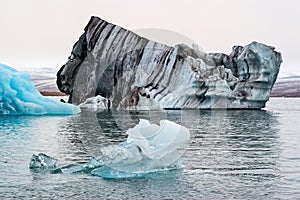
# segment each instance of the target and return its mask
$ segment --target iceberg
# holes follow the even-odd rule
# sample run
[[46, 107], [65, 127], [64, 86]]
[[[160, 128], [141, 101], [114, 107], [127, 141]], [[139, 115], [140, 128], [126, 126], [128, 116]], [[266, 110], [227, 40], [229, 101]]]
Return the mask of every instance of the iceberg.
[[127, 131], [127, 140], [117, 145], [108, 146], [101, 149], [102, 155], [96, 157], [92, 157], [89, 162], [83, 165], [79, 164], [73, 164], [57, 168], [56, 162], [57, 160], [40, 152], [39, 156], [33, 155], [31, 159], [29, 169], [42, 169], [51, 170], [51, 173], [86, 173], [104, 178], [108, 178], [112, 179], [119, 178], [131, 178], [146, 177], [150, 175], [164, 173], [185, 168], [181, 157], [184, 151], [186, 145], [190, 139], [190, 133], [188, 129], [171, 121], [165, 120], [160, 120], [160, 125], [152, 124], [148, 121], [141, 118], [139, 124]]
[[253, 41], [249, 44], [244, 46], [237, 45], [232, 47], [232, 51], [229, 55], [222, 53], [205, 53], [195, 44], [191, 46], [184, 44], [178, 44], [174, 46], [170, 46], [142, 37], [131, 31], [106, 21], [96, 16], [92, 16], [79, 39], [74, 45], [66, 64], [61, 67], [57, 74], [57, 86], [60, 91], [69, 95], [69, 102], [75, 105], [81, 104], [88, 98], [100, 95], [111, 100], [111, 109], [136, 110], [181, 109], [260, 109], [264, 107], [269, 98], [270, 93], [278, 75], [282, 61], [281, 53], [275, 51], [275, 47]]
[[80, 108], [71, 104], [64, 103], [51, 99], [42, 96], [36, 88], [33, 82], [32, 82], [29, 74], [25, 72], [20, 72], [4, 64], [0, 64], [0, 115], [58, 115], [62, 115], [77, 114], [80, 112]]

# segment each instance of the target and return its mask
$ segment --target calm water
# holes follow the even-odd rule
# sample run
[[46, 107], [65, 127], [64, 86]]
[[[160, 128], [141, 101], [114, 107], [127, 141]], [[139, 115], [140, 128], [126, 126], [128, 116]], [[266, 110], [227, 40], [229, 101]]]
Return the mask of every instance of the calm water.
[[[178, 111], [145, 112], [90, 112], [84, 111], [80, 116], [38, 117], [29, 116], [7, 117], [0, 117], [0, 199], [63, 199], [67, 198], [80, 199], [224, 199], [300, 199], [300, 99], [271, 99], [268, 103], [266, 109], [262, 111], [243, 110], [239, 111]], [[187, 127], [191, 130], [192, 138], [183, 157], [186, 167], [183, 172], [150, 178], [110, 180], [84, 174], [62, 174], [32, 173], [28, 168], [31, 155], [42, 151], [58, 159], [60, 165], [75, 163], [84, 163], [93, 155], [99, 154], [100, 148], [110, 144], [115, 144], [125, 140], [124, 131], [138, 123], [138, 118], [144, 118], [156, 123], [163, 119], [169, 119]]]

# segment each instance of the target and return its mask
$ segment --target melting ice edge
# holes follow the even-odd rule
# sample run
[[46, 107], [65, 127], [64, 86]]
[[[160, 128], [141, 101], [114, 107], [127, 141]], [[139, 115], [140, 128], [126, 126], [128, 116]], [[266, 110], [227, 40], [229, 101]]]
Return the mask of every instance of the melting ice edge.
[[105, 147], [101, 149], [102, 155], [96, 157], [92, 157], [88, 163], [84, 164], [74, 164], [58, 167], [58, 160], [43, 153], [35, 154], [31, 157], [29, 168], [35, 172], [43, 172], [48, 171], [51, 173], [85, 173], [106, 178], [136, 178], [149, 176], [173, 171], [183, 169], [184, 165], [181, 157], [185, 146], [190, 141], [190, 133], [188, 129], [176, 123], [166, 120], [160, 120], [160, 126], [152, 124], [148, 121], [140, 118], [140, 123], [126, 132], [128, 136], [126, 141], [119, 144]]

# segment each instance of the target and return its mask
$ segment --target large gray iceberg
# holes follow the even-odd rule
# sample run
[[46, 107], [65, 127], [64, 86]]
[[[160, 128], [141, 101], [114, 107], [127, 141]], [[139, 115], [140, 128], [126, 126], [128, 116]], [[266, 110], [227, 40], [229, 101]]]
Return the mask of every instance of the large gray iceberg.
[[92, 17], [78, 41], [74, 45], [71, 55], [66, 63], [57, 74], [57, 84], [60, 91], [70, 95], [69, 102], [78, 105], [84, 102], [89, 98], [100, 95], [108, 100], [109, 108], [134, 109], [144, 108], [148, 106], [151, 110], [153, 104], [155, 108], [174, 109], [257, 109], [263, 108], [268, 100], [272, 88], [276, 80], [282, 60], [280, 53], [276, 52], [274, 47], [255, 42], [245, 46], [234, 46], [231, 54], [213, 53], [206, 54], [198, 49], [196, 45], [192, 48], [184, 44], [179, 44], [174, 47], [169, 46], [149, 40], [119, 26], [107, 22], [97, 17]]

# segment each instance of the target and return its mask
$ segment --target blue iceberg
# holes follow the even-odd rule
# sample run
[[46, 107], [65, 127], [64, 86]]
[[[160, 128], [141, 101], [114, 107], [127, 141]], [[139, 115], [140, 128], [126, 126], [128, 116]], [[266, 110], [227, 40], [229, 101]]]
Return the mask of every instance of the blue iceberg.
[[39, 93], [31, 79], [28, 73], [24, 72], [20, 72], [4, 64], [0, 64], [0, 115], [64, 115], [77, 114], [80, 112], [80, 108], [76, 106], [69, 104], [63, 103], [52, 99], [46, 98]]
[[119, 178], [134, 178], [147, 177], [152, 175], [163, 174], [177, 170], [183, 169], [184, 166], [181, 157], [184, 151], [186, 145], [190, 139], [190, 133], [188, 129], [173, 122], [166, 120], [160, 120], [160, 126], [154, 124], [150, 124], [148, 120], [141, 119], [137, 125], [127, 131], [128, 136], [126, 141], [116, 145], [112, 145], [101, 149], [102, 155], [91, 158], [89, 162], [83, 165], [77, 164], [72, 164], [58, 168], [52, 163], [56, 163], [56, 160], [44, 154], [33, 155], [30, 162], [30, 169], [45, 169], [45, 165], [48, 170], [52, 168], [52, 173], [86, 173], [104, 178], [108, 178], [112, 179]]

